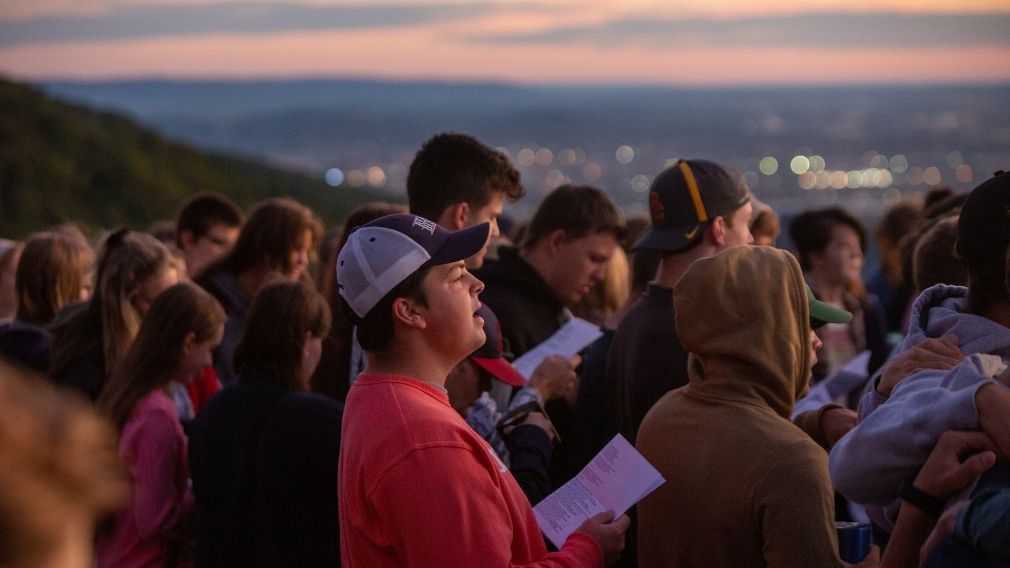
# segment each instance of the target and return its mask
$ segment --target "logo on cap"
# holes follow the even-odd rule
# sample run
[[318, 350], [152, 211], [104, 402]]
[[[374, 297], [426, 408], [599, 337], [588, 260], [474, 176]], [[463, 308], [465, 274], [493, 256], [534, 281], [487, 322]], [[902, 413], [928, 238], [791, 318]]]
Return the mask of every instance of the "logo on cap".
[[653, 222], [662, 222], [665, 218], [665, 210], [659, 196], [655, 191], [650, 194], [650, 212]]
[[425, 218], [419, 216], [415, 216], [412, 226], [420, 226], [423, 230], [427, 230], [430, 234], [434, 234], [436, 226], [437, 224]]

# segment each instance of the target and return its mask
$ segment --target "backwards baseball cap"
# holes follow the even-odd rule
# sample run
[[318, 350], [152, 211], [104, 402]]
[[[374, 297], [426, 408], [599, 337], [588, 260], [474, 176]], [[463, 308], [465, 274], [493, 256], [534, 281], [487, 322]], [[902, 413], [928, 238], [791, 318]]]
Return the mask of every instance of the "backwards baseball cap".
[[968, 266], [985, 266], [992, 263], [1000, 263], [1005, 261], [1007, 248], [1010, 244], [1010, 172], [998, 171], [994, 176], [973, 189], [962, 205], [958, 222], [956, 250], [958, 254]]
[[475, 351], [469, 356], [471, 360], [489, 373], [495, 378], [511, 386], [521, 387], [526, 385], [526, 378], [512, 366], [509, 360], [513, 356], [509, 352], [498, 320], [494, 313], [487, 306], [482, 304], [475, 314], [483, 318], [484, 322], [483, 329], [487, 338], [484, 345]]
[[490, 235], [490, 223], [484, 223], [454, 232], [448, 230], [425, 218], [410, 214], [395, 214], [379, 218], [354, 230], [338, 255], [336, 273], [339, 291], [357, 316], [363, 318], [389, 292], [417, 270], [425, 267], [456, 262], [471, 257], [484, 247]]
[[747, 203], [751, 199], [751, 195], [742, 177], [734, 171], [730, 171], [715, 163], [703, 160], [681, 160], [660, 173], [653, 181], [650, 188], [650, 204], [651, 228], [634, 246], [634, 250], [646, 249], [672, 252], [685, 248], [701, 234], [705, 225], [716, 217], [730, 213]]
[[828, 323], [847, 323], [853, 319], [853, 314], [845, 310], [836, 307], [816, 299], [810, 287], [806, 285], [806, 292], [808, 301], [810, 318], [812, 328], [816, 329]]

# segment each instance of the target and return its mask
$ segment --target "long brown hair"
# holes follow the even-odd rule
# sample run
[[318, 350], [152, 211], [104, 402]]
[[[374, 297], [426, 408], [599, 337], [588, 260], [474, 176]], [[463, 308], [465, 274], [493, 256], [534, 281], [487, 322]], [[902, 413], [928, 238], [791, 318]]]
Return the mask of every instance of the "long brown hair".
[[323, 296], [304, 283], [281, 280], [267, 283], [260, 289], [249, 310], [242, 336], [234, 352], [233, 363], [235, 371], [243, 378], [253, 376], [269, 378], [290, 390], [304, 390], [307, 385], [302, 377], [302, 356], [307, 334], [314, 338], [321, 338], [328, 332], [331, 322], [330, 312]]
[[131, 301], [140, 290], [146, 279], [171, 266], [171, 254], [164, 244], [153, 237], [143, 233], [129, 232], [124, 229], [112, 233], [105, 238], [99, 249], [95, 287], [91, 298], [84, 308], [57, 319], [53, 326], [52, 375], [58, 377], [73, 364], [90, 353], [98, 342], [104, 359], [106, 377], [111, 375], [130, 346], [140, 327], [142, 317]]
[[39, 232], [26, 240], [16, 274], [15, 288], [18, 301], [17, 320], [39, 325], [48, 325], [62, 307], [78, 300], [87, 274], [93, 268], [94, 254], [87, 243], [57, 232]]
[[182, 357], [186, 338], [192, 332], [195, 336], [195, 343], [201, 343], [210, 339], [219, 331], [226, 321], [226, 315], [218, 302], [211, 295], [194, 284], [180, 283], [163, 292], [154, 302], [121, 366], [106, 385], [98, 400], [98, 409], [120, 429], [130, 417], [137, 402], [152, 391], [168, 384]]
[[322, 226], [309, 208], [290, 198], [270, 198], [260, 203], [255, 207], [242, 229], [235, 245], [226, 258], [208, 268], [205, 272], [206, 278], [223, 269], [239, 274], [251, 269], [258, 268], [267, 272], [271, 271], [286, 272], [289, 268], [289, 252], [299, 247], [306, 231], [311, 232], [313, 245], [318, 241], [322, 233]]

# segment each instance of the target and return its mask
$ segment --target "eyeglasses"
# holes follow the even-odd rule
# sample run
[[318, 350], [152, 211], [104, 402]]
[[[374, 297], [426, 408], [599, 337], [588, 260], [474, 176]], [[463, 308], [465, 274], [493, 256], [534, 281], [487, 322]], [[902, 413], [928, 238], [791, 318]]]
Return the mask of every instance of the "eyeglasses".
[[223, 248], [227, 248], [231, 246], [231, 242], [229, 240], [207, 233], [200, 237], [209, 241], [216, 246]]

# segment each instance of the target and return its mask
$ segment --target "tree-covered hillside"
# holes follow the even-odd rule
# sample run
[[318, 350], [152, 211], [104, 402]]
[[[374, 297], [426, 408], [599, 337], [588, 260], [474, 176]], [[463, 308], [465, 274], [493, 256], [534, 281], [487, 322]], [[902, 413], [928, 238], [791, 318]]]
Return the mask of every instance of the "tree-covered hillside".
[[167, 141], [126, 118], [52, 100], [27, 85], [0, 79], [0, 237], [23, 237], [29, 232], [59, 223], [73, 221], [86, 230], [117, 226], [144, 229], [154, 220], [171, 218], [187, 197], [200, 190], [213, 190], [226, 194], [247, 210], [255, 202], [270, 196], [288, 195], [313, 208], [327, 223], [338, 223], [355, 204], [382, 197], [347, 187], [331, 188], [320, 179], [227, 155], [208, 153]]

